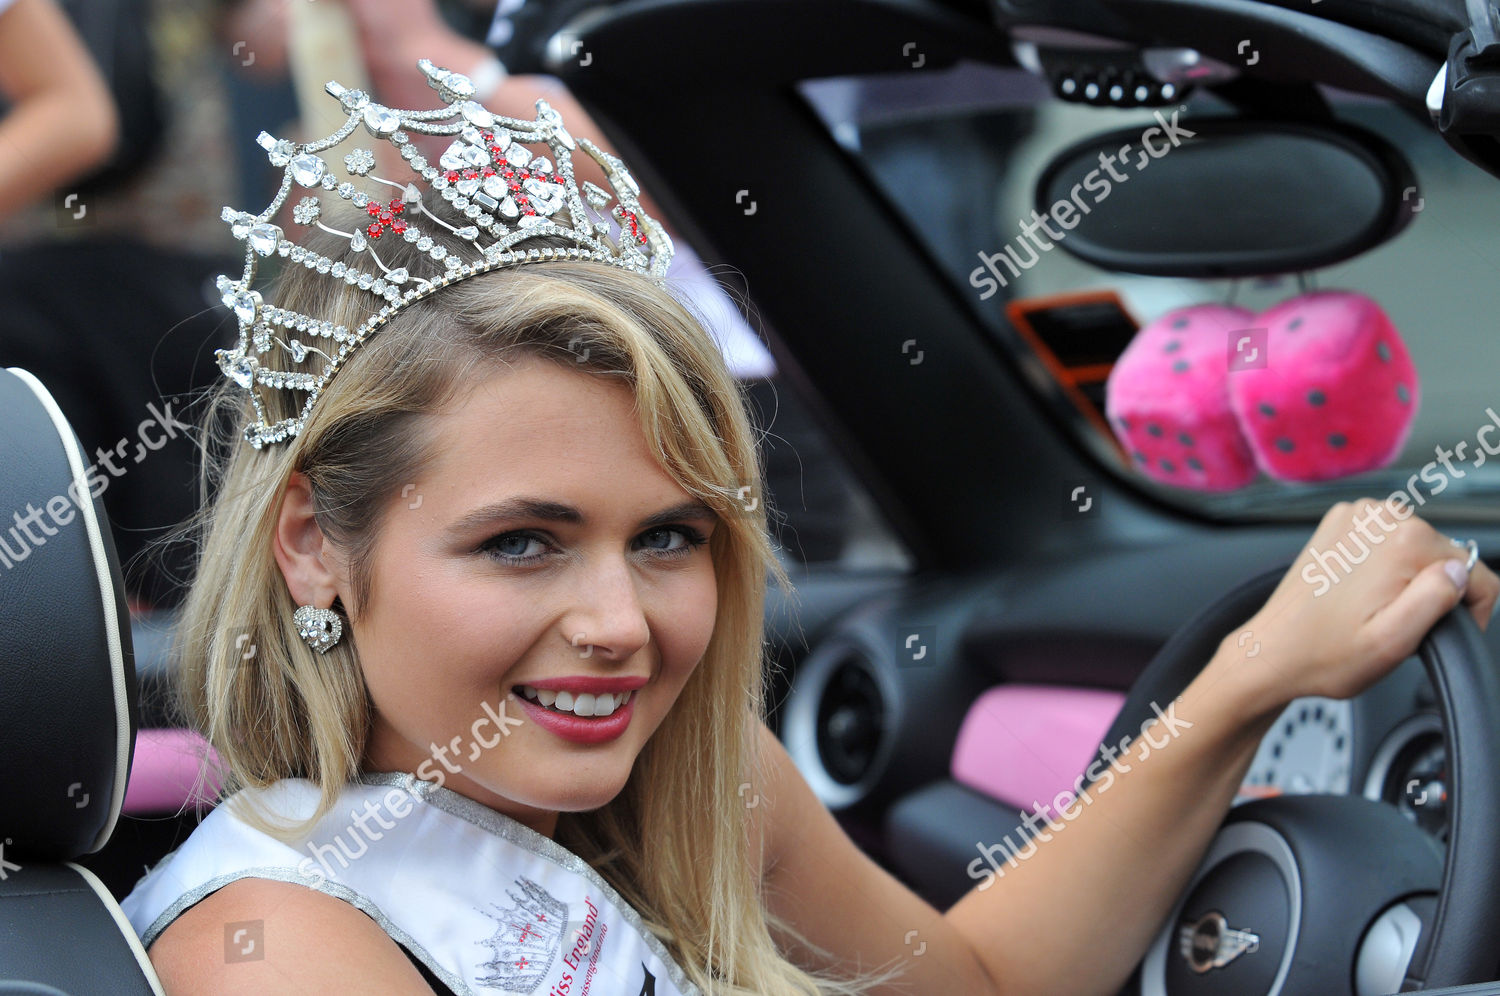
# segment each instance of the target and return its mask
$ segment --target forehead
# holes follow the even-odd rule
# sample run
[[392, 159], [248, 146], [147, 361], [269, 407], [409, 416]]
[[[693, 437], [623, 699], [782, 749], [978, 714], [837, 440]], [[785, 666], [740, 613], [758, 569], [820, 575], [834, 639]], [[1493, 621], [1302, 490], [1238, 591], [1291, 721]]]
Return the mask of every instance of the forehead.
[[423, 477], [440, 479], [460, 490], [487, 493], [522, 488], [588, 486], [675, 498], [684, 493], [657, 461], [640, 427], [632, 389], [625, 380], [569, 369], [564, 363], [525, 355], [506, 364], [487, 367], [430, 422], [431, 458]]

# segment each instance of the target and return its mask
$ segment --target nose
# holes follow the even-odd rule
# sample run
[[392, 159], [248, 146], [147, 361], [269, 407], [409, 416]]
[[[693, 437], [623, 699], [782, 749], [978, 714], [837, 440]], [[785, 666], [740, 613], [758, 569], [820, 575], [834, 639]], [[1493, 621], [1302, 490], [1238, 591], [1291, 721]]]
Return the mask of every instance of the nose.
[[620, 556], [604, 558], [578, 578], [577, 603], [563, 618], [562, 635], [576, 650], [579, 657], [601, 656], [616, 661], [625, 661], [649, 641], [650, 630], [636, 580], [628, 563]]

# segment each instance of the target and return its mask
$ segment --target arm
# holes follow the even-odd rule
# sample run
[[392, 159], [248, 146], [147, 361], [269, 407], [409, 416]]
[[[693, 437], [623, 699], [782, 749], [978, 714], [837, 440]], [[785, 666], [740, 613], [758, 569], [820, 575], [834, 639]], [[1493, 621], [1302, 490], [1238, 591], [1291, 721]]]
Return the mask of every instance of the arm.
[[[467, 74], [494, 55], [485, 44], [465, 37], [450, 29], [442, 20], [431, 0], [418, 0], [396, 6], [384, 0], [349, 0], [348, 7], [358, 27], [372, 82], [379, 100], [406, 108], [429, 107], [435, 103], [434, 93], [416, 69], [418, 59], [427, 58], [440, 67]], [[507, 76], [492, 93], [479, 95], [479, 102], [501, 116], [531, 120], [536, 116], [535, 100], [542, 96], [562, 117], [573, 136], [587, 139], [606, 151], [616, 153], [613, 145], [562, 82], [548, 75]], [[605, 173], [590, 156], [580, 150], [572, 157], [578, 181], [590, 180], [609, 189]], [[644, 192], [639, 199], [646, 212], [672, 231], [658, 205]]]
[[85, 174], [108, 158], [118, 140], [118, 121], [113, 99], [89, 54], [53, 0], [18, 0], [0, 18], [0, 89], [14, 105], [11, 111], [0, 123], [0, 219], [22, 205]]
[[[844, 834], [767, 731], [763, 748], [766, 788], [756, 788], [770, 803], [772, 867], [767, 877], [767, 903], [827, 954], [793, 945], [788, 953], [802, 964], [846, 969], [904, 957], [908, 968], [905, 978], [881, 993], [1116, 993], [1137, 963], [1211, 841], [1265, 731], [1287, 701], [1305, 695], [1348, 697], [1361, 691], [1411, 654], [1426, 631], [1462, 597], [1484, 626], [1500, 592], [1500, 580], [1481, 563], [1462, 592], [1445, 572], [1444, 563], [1463, 556], [1424, 522], [1414, 518], [1400, 523], [1374, 546], [1369, 560], [1321, 599], [1300, 576], [1308, 549], [1247, 627], [1264, 648], [1253, 662], [1242, 660], [1229, 638], [1171, 709], [1161, 703], [1169, 721], [1157, 720], [1054, 824], [1040, 824], [1034, 847], [1022, 846], [1014, 867], [996, 850], [1004, 875], [991, 875], [942, 915], [865, 857]], [[1309, 545], [1324, 550], [1369, 519], [1371, 504], [1334, 506]], [[988, 845], [1014, 829], [1000, 825]]]
[[[433, 992], [398, 945], [369, 917], [344, 901], [297, 884], [248, 877], [232, 882], [182, 913], [152, 944], [148, 954], [167, 996], [325, 996], [332, 993], [364, 992], [406, 996], [431, 996]], [[227, 924], [260, 923], [261, 956], [231, 961]]]

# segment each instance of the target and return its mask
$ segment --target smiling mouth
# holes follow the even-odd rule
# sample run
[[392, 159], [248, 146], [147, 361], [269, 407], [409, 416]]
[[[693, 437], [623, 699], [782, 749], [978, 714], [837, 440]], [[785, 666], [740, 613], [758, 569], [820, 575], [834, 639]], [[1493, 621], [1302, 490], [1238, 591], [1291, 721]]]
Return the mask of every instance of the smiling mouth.
[[634, 697], [634, 691], [617, 693], [575, 693], [534, 688], [528, 685], [514, 686], [513, 691], [530, 701], [557, 713], [585, 718], [604, 718], [612, 715]]

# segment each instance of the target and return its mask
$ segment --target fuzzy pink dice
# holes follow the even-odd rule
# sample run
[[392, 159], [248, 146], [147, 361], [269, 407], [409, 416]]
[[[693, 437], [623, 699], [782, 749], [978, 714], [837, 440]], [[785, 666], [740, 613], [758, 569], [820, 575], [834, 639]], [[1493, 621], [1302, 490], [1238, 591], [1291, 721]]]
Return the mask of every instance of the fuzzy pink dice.
[[1420, 401], [1417, 374], [1406, 347], [1385, 312], [1373, 299], [1351, 292], [1323, 291], [1296, 296], [1260, 314], [1253, 324], [1264, 329], [1265, 365], [1233, 371], [1228, 378], [1228, 396], [1256, 462], [1269, 476], [1288, 481], [1320, 481], [1373, 470], [1394, 462], [1407, 438]]
[[1141, 329], [1114, 365], [1106, 386], [1106, 414], [1118, 437], [1142, 473], [1167, 484], [1206, 491], [1224, 491], [1242, 487], [1257, 476], [1257, 466], [1229, 403], [1227, 381], [1243, 372], [1230, 373], [1232, 336], [1257, 324], [1252, 311], [1213, 303], [1174, 310]]

